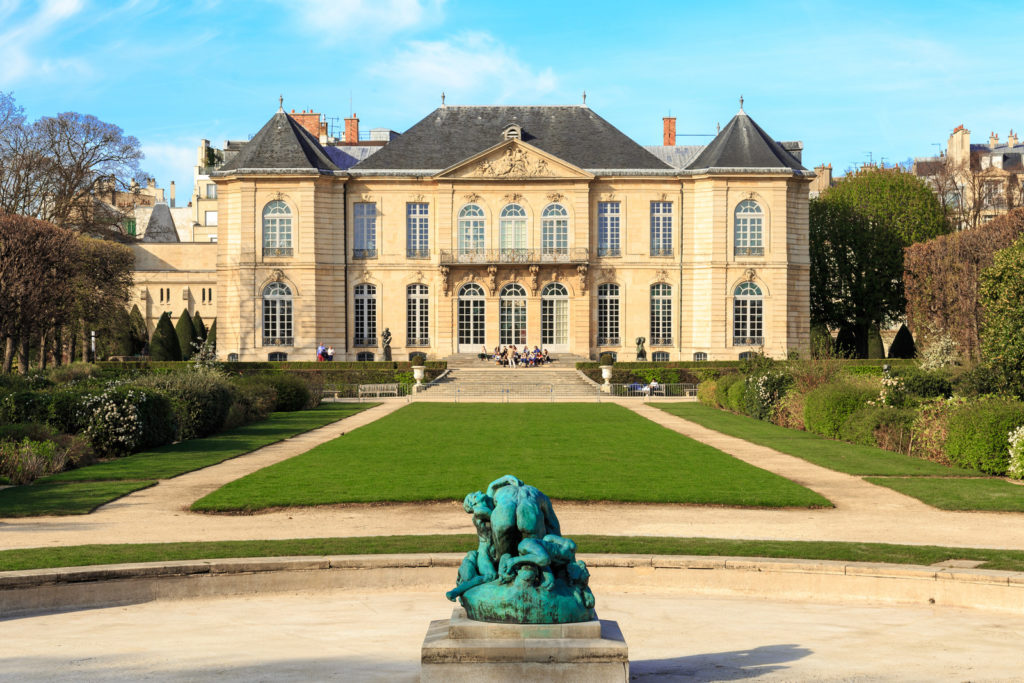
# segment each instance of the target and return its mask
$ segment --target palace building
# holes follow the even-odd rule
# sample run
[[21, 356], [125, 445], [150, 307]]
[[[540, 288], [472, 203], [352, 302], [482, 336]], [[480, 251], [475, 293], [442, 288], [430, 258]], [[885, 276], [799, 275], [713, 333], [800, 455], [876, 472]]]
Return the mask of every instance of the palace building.
[[395, 360], [419, 351], [434, 359], [513, 343], [592, 358], [610, 351], [621, 361], [635, 358], [636, 338], [644, 336], [649, 360], [724, 360], [757, 350], [778, 358], [809, 347], [808, 186], [814, 174], [801, 167], [801, 143], [776, 142], [741, 109], [706, 147], [675, 146], [674, 118], [664, 119], [664, 145], [644, 148], [583, 105], [579, 106], [441, 106], [407, 131], [364, 154], [348, 154], [281, 109], [224, 164], [208, 173], [216, 203], [216, 240], [201, 242], [143, 242], [137, 245], [136, 289], [151, 325], [161, 311], [200, 310], [207, 321], [216, 316], [220, 357], [241, 360], [313, 360], [318, 341], [334, 345], [339, 360], [382, 359], [384, 330], [388, 328]]

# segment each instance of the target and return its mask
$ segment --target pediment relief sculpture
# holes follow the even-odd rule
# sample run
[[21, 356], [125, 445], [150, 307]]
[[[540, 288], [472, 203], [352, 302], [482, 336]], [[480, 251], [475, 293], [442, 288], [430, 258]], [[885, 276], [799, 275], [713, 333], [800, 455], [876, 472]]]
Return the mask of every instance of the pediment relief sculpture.
[[531, 154], [518, 146], [510, 146], [499, 156], [481, 160], [469, 174], [474, 176], [504, 178], [520, 178], [554, 176], [554, 171], [549, 165], [547, 160], [537, 155]]

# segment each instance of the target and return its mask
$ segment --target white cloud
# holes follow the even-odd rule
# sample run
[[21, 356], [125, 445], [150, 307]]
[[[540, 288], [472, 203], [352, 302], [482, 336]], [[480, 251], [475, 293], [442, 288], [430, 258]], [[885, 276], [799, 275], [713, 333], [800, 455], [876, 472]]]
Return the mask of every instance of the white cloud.
[[4, 27], [0, 35], [0, 63], [4, 64], [0, 77], [0, 85], [7, 85], [30, 78], [44, 77], [56, 73], [66, 74], [70, 72], [81, 74], [89, 72], [89, 67], [79, 59], [59, 59], [39, 58], [34, 55], [45, 53], [45, 47], [38, 45], [45, 40], [53, 40], [53, 35], [67, 21], [81, 12], [85, 6], [82, 0], [45, 0], [34, 13], [23, 19], [15, 16], [20, 3], [7, 1], [0, 6], [0, 26]]
[[304, 0], [300, 2], [293, 0], [282, 0], [281, 6], [295, 13], [303, 26], [327, 42], [353, 41], [361, 45], [369, 38], [377, 39], [400, 32], [438, 23], [442, 18], [442, 7], [445, 0]]
[[516, 99], [526, 102], [532, 101], [555, 90], [558, 80], [551, 68], [535, 69], [519, 60], [506, 46], [489, 34], [481, 32], [467, 32], [445, 41], [411, 41], [408, 48], [398, 53], [388, 61], [371, 67], [371, 75], [401, 84], [407, 93], [436, 97], [443, 91], [453, 98], [451, 103], [480, 101], [505, 102]]

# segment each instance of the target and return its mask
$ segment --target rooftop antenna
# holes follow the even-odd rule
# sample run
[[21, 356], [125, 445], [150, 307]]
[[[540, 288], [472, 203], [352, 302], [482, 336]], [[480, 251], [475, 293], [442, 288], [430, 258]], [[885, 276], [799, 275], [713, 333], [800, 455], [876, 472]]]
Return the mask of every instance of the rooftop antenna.
[[582, 93], [582, 101], [583, 105], [586, 105], [586, 102], [587, 94], [585, 90]]

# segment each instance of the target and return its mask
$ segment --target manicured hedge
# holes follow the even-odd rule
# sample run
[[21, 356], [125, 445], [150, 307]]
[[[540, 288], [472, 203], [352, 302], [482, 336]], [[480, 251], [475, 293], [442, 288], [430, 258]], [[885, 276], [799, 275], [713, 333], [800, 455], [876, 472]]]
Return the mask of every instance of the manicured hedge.
[[[225, 369], [230, 372], [246, 372], [258, 370], [316, 370], [326, 373], [345, 370], [359, 369], [394, 370], [411, 370], [413, 364], [409, 361], [334, 361], [328, 362], [306, 361], [282, 361], [278, 362], [237, 362], [223, 363]], [[111, 369], [166, 369], [170, 370], [187, 369], [191, 364], [184, 362], [162, 361], [104, 361], [97, 364], [101, 367]], [[447, 369], [447, 361], [429, 360], [425, 364], [426, 369]]]
[[807, 430], [829, 438], [838, 438], [845, 422], [868, 401], [877, 397], [876, 391], [838, 382], [824, 385], [808, 393], [805, 399], [804, 410], [804, 422]]
[[998, 476], [1005, 476], [1009, 459], [1008, 438], [1011, 431], [1024, 424], [1024, 403], [1016, 399], [992, 397], [985, 397], [965, 404], [954, 412], [948, 423], [948, 436], [945, 446], [946, 454], [954, 464]]
[[906, 393], [921, 398], [934, 398], [941, 397], [948, 398], [952, 393], [952, 384], [950, 378], [944, 373], [940, 371], [927, 371], [916, 368], [900, 369], [896, 374], [903, 382]]
[[890, 450], [906, 452], [910, 439], [914, 422], [917, 414], [914, 409], [904, 409], [885, 406], [873, 406], [865, 405], [850, 415], [840, 429], [840, 436], [843, 440], [862, 445], [883, 447], [896, 446]]

